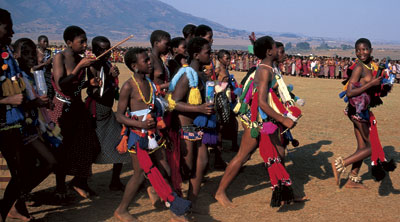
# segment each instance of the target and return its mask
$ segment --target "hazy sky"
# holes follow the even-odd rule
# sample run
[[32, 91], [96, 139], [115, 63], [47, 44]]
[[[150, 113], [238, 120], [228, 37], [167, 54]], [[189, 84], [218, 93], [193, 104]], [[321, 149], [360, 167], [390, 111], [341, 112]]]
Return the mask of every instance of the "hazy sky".
[[231, 28], [253, 31], [293, 32], [318, 37], [339, 37], [349, 39], [362, 37], [366, 37], [372, 40], [400, 41], [400, 29], [399, 25], [400, 17], [400, 0], [335, 0], [331, 1], [323, 0], [281, 0], [277, 1], [263, 0], [160, 0], [171, 5], [179, 10], [199, 17], [203, 17]]

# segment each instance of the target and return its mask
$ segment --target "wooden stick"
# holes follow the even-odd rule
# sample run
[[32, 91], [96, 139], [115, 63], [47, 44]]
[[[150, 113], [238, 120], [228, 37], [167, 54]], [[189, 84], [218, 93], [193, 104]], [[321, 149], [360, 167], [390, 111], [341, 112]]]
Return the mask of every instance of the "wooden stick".
[[122, 44], [128, 40], [134, 37], [134, 35], [131, 35], [129, 36], [123, 40], [119, 42], [115, 45], [109, 49], [107, 50], [103, 53], [97, 57], [96, 56], [96, 60], [97, 60], [108, 53], [109, 52], [118, 46]]

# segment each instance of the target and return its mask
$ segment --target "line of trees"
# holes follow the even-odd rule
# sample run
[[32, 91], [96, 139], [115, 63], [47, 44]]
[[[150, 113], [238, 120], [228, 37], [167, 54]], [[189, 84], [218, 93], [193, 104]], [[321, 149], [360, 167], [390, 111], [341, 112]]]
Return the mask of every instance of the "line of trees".
[[[298, 42], [295, 46], [290, 42], [286, 43], [285, 46], [285, 50], [295, 50], [304, 51], [311, 50], [311, 47], [309, 43], [305, 41], [303, 42]], [[321, 50], [338, 49], [346, 50], [350, 49], [354, 49], [354, 47], [350, 45], [342, 44], [339, 46], [330, 46], [325, 42], [323, 41], [320, 45], [316, 47], [317, 50]]]

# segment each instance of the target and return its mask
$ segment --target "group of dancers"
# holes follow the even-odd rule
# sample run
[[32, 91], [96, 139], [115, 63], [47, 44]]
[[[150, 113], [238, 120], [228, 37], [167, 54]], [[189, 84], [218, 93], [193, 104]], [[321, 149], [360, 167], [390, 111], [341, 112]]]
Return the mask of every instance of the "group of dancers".
[[[86, 182], [92, 173], [91, 167], [93, 163], [113, 163], [113, 173], [110, 184], [110, 189], [125, 191], [122, 198], [113, 215], [120, 221], [137, 221], [136, 217], [130, 214], [128, 208], [143, 182], [147, 179], [146, 189], [153, 204], [162, 201], [171, 212], [173, 221], [190, 221], [190, 212], [194, 208], [209, 161], [209, 151], [215, 156], [215, 165], [226, 168], [214, 198], [225, 207], [235, 207], [227, 195], [226, 190], [257, 146], [267, 168], [272, 187], [271, 208], [298, 201], [307, 201], [308, 197], [294, 195], [291, 178], [285, 167], [285, 148], [291, 141], [294, 146], [298, 144], [290, 132], [303, 113], [298, 107], [301, 102], [285, 84], [277, 65], [285, 60], [285, 52], [283, 44], [268, 36], [257, 38], [251, 36], [255, 55], [259, 60], [258, 65], [250, 70], [240, 84], [228, 72], [230, 57], [229, 51], [220, 50], [218, 54], [219, 68], [211, 62], [212, 29], [205, 25], [186, 25], [183, 30], [184, 37], [172, 38], [166, 31], [156, 30], [150, 35], [151, 53], [141, 48], [131, 48], [125, 53], [124, 61], [132, 76], [120, 87], [118, 80], [119, 70], [108, 61], [111, 44], [107, 37], [99, 36], [92, 39], [94, 57], [82, 56], [87, 47], [86, 31], [77, 26], [68, 26], [62, 35], [68, 48], [51, 58], [46, 50], [47, 37], [39, 37], [39, 48], [29, 38], [21, 38], [11, 45], [13, 33], [11, 16], [8, 11], [0, 8], [0, 46], [1, 50], [0, 97], [0, 150], [6, 160], [12, 176], [0, 204], [1, 222], [9, 216], [28, 221], [32, 219], [26, 207], [25, 200], [28, 193], [52, 172], [56, 174], [56, 196], [62, 200], [67, 195], [66, 175], [75, 176], [68, 186], [84, 198], [97, 195]], [[352, 165], [350, 176], [345, 186], [351, 188], [364, 188], [358, 173], [363, 159], [372, 156], [372, 174], [378, 181], [395, 168], [394, 162], [386, 160], [377, 133], [376, 120], [369, 108], [382, 103], [379, 97], [386, 95], [391, 86], [384, 81], [384, 75], [372, 61], [372, 47], [370, 41], [362, 38], [355, 43], [357, 59], [342, 95], [348, 103], [345, 111], [353, 123], [358, 145], [355, 153], [347, 158], [339, 157], [331, 164], [337, 184], [347, 166]], [[226, 167], [221, 157], [223, 132], [229, 131], [235, 147], [237, 135], [237, 117], [242, 124], [244, 131], [237, 154]], [[133, 174], [125, 186], [119, 180], [122, 164], [131, 160], [133, 168]], [[181, 188], [182, 181], [189, 181], [189, 188], [185, 196]], [[161, 57], [170, 52], [174, 58], [164, 62]], [[87, 98], [83, 102], [81, 95], [82, 89], [87, 89]], [[117, 112], [113, 113], [112, 106], [118, 100]]]

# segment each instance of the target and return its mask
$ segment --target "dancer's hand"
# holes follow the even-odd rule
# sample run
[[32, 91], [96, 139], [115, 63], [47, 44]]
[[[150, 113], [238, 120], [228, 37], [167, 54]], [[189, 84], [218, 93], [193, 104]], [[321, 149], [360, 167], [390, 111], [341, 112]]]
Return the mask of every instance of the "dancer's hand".
[[382, 76], [377, 77], [379, 78], [375, 78], [369, 83], [373, 86], [379, 86], [381, 84]]
[[103, 83], [101, 79], [99, 77], [95, 77], [90, 80], [90, 85], [94, 87], [101, 87]]
[[145, 129], [151, 129], [155, 128], [156, 124], [153, 118], [151, 117], [149, 118], [142, 122], [142, 123], [140, 128]]
[[23, 95], [21, 94], [15, 94], [17, 95], [9, 96], [1, 100], [2, 105], [3, 104], [16, 105], [20, 105], [23, 101]]
[[47, 95], [43, 95], [38, 97], [37, 98], [35, 101], [36, 105], [39, 107], [45, 107], [49, 105], [49, 97], [48, 99]]
[[120, 73], [118, 67], [116, 66], [112, 66], [110, 69], [110, 74], [114, 77], [120, 76], [119, 75]]
[[281, 125], [283, 125], [289, 129], [293, 128], [295, 124], [295, 123], [292, 119], [285, 117], [281, 123], [283, 124]]
[[94, 58], [85, 58], [87, 57], [84, 58], [80, 61], [78, 65], [80, 68], [84, 68], [89, 66], [96, 61], [98, 61]]
[[48, 59], [45, 63], [46, 66], [52, 64], [53, 58], [49, 58], [51, 59]]
[[199, 106], [199, 112], [207, 115], [210, 115], [214, 113], [214, 104], [212, 103], [204, 103], [200, 105]]

